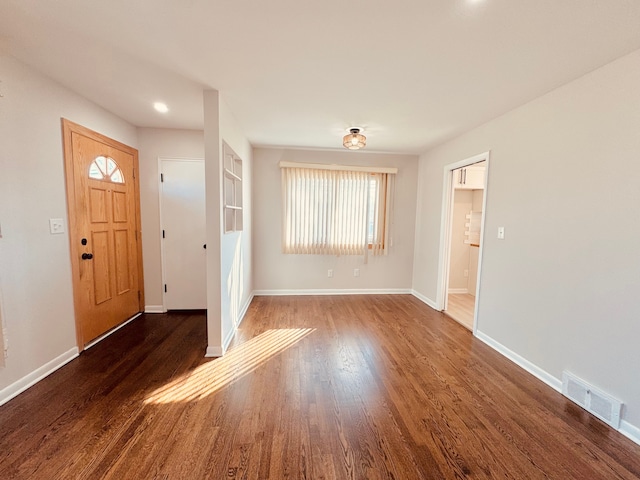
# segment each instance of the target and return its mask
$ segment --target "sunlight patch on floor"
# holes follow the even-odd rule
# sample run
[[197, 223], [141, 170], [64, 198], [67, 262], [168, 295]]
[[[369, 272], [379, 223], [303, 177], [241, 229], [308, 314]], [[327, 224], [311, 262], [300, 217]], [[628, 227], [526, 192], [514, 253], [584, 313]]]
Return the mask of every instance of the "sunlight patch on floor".
[[201, 365], [191, 372], [159, 388], [146, 398], [145, 403], [165, 404], [167, 403], [196, 401], [204, 398], [229, 385], [255, 370], [269, 359], [284, 351], [315, 330], [311, 328], [293, 328], [291, 329], [271, 329], [229, 350], [224, 356]]

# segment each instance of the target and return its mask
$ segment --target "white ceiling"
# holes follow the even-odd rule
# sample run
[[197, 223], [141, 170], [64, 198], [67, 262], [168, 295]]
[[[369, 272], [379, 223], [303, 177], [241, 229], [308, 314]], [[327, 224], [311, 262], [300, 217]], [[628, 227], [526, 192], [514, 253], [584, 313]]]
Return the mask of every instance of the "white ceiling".
[[[363, 127], [368, 138], [368, 150], [416, 154], [501, 114], [640, 47], [640, 0], [367, 0], [340, 1], [268, 0], [1, 0], [0, 5], [0, 51], [12, 55], [137, 126], [197, 129], [203, 128], [202, 89], [217, 88], [252, 144], [339, 149], [342, 135], [352, 126]], [[152, 110], [153, 101], [166, 101], [171, 111], [163, 115]]]

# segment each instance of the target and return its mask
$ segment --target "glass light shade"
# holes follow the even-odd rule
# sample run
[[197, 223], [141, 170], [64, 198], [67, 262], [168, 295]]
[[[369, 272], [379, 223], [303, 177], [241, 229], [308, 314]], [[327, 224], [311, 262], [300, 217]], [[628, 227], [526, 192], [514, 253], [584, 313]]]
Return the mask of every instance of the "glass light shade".
[[355, 128], [350, 130], [351, 133], [348, 134], [343, 137], [343, 146], [348, 149], [352, 150], [356, 150], [365, 147], [366, 143], [366, 137], [358, 132], [361, 130]]

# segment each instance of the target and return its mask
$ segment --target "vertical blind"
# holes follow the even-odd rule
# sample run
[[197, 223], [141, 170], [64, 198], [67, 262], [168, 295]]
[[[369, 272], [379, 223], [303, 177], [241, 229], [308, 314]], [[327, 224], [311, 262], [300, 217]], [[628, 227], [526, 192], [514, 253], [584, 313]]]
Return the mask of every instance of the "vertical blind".
[[317, 168], [295, 167], [282, 167], [283, 221], [283, 249], [284, 253], [307, 254], [359, 255], [367, 256], [370, 250], [373, 255], [387, 254], [391, 205], [390, 204], [393, 174], [386, 172], [379, 172]]

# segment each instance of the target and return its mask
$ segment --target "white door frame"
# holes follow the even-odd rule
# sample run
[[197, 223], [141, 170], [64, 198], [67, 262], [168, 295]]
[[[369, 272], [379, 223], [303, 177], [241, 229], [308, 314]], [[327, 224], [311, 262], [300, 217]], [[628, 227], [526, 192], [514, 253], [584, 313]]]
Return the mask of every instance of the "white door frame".
[[168, 156], [164, 157], [158, 157], [158, 195], [159, 217], [159, 235], [161, 247], [160, 252], [161, 259], [162, 289], [162, 313], [167, 313], [166, 302], [166, 294], [164, 286], [167, 282], [166, 273], [166, 269], [165, 244], [162, 240], [162, 233], [164, 229], [163, 221], [164, 221], [162, 205], [163, 183], [161, 178], [162, 170], [162, 162], [165, 161], [200, 162], [204, 162], [204, 158], [190, 157], [181, 157]]
[[455, 192], [453, 185], [453, 171], [482, 161], [486, 161], [483, 198], [483, 206], [481, 220], [480, 241], [477, 276], [473, 328], [473, 334], [476, 335], [476, 323], [477, 319], [481, 281], [480, 283], [484, 243], [484, 227], [486, 211], [487, 191], [487, 182], [489, 170], [490, 150], [457, 162], [445, 165], [443, 179], [443, 190], [441, 224], [441, 233], [439, 259], [439, 266], [436, 305], [436, 309], [440, 311], [446, 310], [447, 304], [447, 292], [449, 277], [453, 212], [453, 200]]

